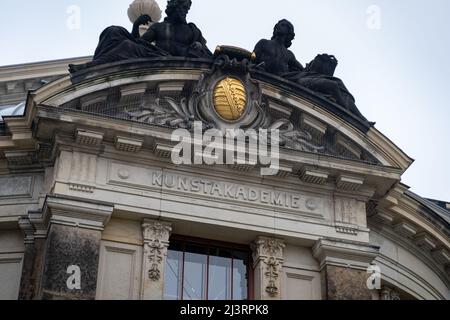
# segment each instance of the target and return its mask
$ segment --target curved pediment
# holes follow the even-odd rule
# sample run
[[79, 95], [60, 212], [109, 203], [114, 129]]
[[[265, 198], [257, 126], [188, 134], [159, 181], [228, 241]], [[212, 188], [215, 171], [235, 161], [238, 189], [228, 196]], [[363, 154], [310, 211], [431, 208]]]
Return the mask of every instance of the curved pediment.
[[[338, 105], [315, 93], [292, 82], [261, 71], [249, 68], [232, 66], [218, 68], [213, 62], [204, 59], [162, 58], [158, 59], [144, 59], [102, 65], [81, 71], [43, 87], [34, 94], [36, 104], [139, 123], [171, 129], [190, 128], [192, 121], [201, 121], [209, 128], [225, 129], [229, 128], [240, 129], [277, 128], [281, 130], [282, 148], [364, 162], [371, 164], [387, 166], [406, 170], [413, 161], [374, 128], [372, 124], [352, 114]], [[249, 107], [244, 116], [237, 121], [222, 121], [214, 111], [213, 90], [218, 81], [229, 75], [241, 80], [247, 91]]]

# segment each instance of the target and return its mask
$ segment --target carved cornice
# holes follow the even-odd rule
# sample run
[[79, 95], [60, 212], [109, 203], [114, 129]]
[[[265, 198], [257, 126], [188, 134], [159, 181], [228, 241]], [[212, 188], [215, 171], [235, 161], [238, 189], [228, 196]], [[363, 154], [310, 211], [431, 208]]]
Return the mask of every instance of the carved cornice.
[[323, 269], [325, 266], [330, 265], [360, 269], [365, 271], [372, 261], [376, 258], [379, 253], [379, 247], [364, 243], [330, 239], [321, 239], [313, 246], [313, 254], [320, 264], [320, 269]]
[[58, 224], [82, 228], [102, 231], [111, 219], [113, 207], [109, 205], [94, 203], [72, 199], [67, 197], [56, 197], [48, 196], [44, 205], [44, 216], [43, 220], [49, 219], [49, 224]]
[[[410, 247], [415, 246], [421, 251], [429, 256], [431, 254], [437, 263], [443, 265], [444, 268], [450, 261], [440, 258], [444, 257], [446, 252], [450, 251], [450, 243], [448, 227], [448, 222], [442, 217], [448, 214], [444, 212], [438, 213], [441, 208], [435, 208], [432, 204], [425, 206], [426, 200], [419, 201], [420, 197], [417, 196], [408, 191], [408, 187], [402, 184], [398, 184], [380, 201], [370, 217], [371, 223], [377, 227], [393, 233], [398, 237], [402, 237]], [[436, 254], [436, 248], [442, 248], [444, 254]]]

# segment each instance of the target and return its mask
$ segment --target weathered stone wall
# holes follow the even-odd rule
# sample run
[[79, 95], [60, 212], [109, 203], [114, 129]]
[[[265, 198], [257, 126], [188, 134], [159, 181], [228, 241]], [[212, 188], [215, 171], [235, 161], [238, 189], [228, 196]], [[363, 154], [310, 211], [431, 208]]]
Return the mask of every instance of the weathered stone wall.
[[45, 247], [46, 243], [45, 239], [37, 239], [32, 243], [26, 244], [24, 258], [21, 281], [19, 297], [20, 300], [32, 300], [37, 297], [40, 285], [42, 279], [43, 263], [45, 252]]
[[[101, 235], [100, 231], [82, 229], [58, 225], [52, 225], [48, 236], [46, 250], [41, 295], [41, 299], [58, 300], [75, 299], [94, 300], [96, 295], [97, 280]], [[68, 267], [73, 265], [79, 267], [81, 271], [81, 285], [80, 290], [70, 290], [67, 285], [67, 281], [70, 276], [67, 272]]]
[[365, 271], [335, 266], [326, 266], [322, 271], [321, 275], [323, 296], [325, 300], [372, 300], [373, 293], [368, 288], [366, 283], [368, 276]]

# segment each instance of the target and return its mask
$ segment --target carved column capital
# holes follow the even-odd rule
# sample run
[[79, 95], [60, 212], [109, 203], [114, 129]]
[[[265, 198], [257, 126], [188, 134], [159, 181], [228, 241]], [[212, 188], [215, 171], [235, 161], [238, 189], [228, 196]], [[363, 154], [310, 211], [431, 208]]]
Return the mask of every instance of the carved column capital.
[[168, 243], [172, 228], [170, 223], [153, 220], [149, 220], [147, 219], [143, 222], [142, 226], [144, 238], [145, 241], [150, 241], [159, 240], [164, 241]]
[[262, 300], [269, 299], [281, 299], [281, 276], [284, 259], [284, 254], [285, 242], [279, 239], [264, 237], [258, 237], [256, 241], [252, 244], [253, 258], [256, 277], [257, 293], [257, 297]]
[[143, 298], [149, 300], [157, 300], [163, 298], [164, 290], [164, 270], [168, 247], [169, 247], [169, 240], [172, 230], [171, 224], [169, 223], [153, 220], [149, 220], [145, 219], [142, 225], [144, 244], [143, 271]]

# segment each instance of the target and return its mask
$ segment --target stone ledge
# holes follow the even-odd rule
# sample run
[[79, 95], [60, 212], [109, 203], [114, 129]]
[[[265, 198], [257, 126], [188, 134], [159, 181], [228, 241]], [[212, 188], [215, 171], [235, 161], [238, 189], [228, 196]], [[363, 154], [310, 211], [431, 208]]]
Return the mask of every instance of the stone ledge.
[[141, 139], [134, 139], [120, 136], [116, 136], [115, 141], [115, 146], [118, 151], [120, 151], [130, 153], [135, 153], [139, 152], [142, 148], [143, 144], [143, 140]]
[[300, 175], [300, 179], [304, 181], [305, 182], [315, 184], [325, 184], [329, 177], [329, 173], [325, 171], [306, 167], [301, 170]]
[[103, 230], [111, 218], [113, 210], [112, 206], [81, 201], [64, 198], [48, 197], [45, 202], [44, 209], [45, 214], [50, 215], [50, 224], [58, 224], [86, 229]]
[[369, 265], [379, 254], [379, 247], [364, 243], [330, 239], [319, 239], [313, 247], [313, 256], [319, 261], [321, 271], [325, 266], [330, 265], [344, 267], [349, 267], [355, 269], [366, 270]]
[[82, 129], [77, 129], [76, 134], [76, 141], [78, 144], [82, 144], [92, 146], [97, 146], [101, 144], [103, 140], [104, 136], [104, 133], [91, 131]]

